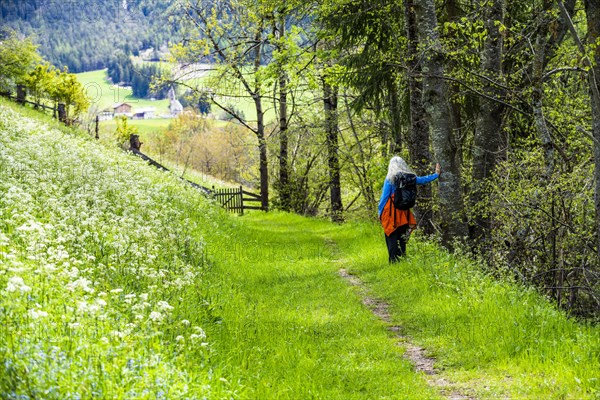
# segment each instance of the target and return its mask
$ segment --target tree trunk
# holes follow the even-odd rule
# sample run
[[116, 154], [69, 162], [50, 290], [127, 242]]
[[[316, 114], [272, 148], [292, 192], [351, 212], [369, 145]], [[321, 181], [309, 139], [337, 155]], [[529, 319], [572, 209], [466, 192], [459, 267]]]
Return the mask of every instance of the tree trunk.
[[59, 103], [57, 108], [58, 110], [58, 117], [59, 121], [65, 124], [67, 124], [67, 115], [66, 108], [65, 104], [61, 103]]
[[[473, 183], [472, 206], [483, 200], [484, 190], [483, 185], [485, 180], [489, 178], [494, 170], [497, 163], [497, 157], [504, 143], [502, 139], [502, 124], [505, 108], [500, 102], [483, 97], [479, 99], [480, 105], [475, 131], [473, 151]], [[503, 38], [498, 23], [504, 24], [505, 0], [492, 0], [486, 4], [484, 25], [488, 33], [486, 38], [481, 56], [482, 73], [487, 79], [482, 79], [482, 91], [492, 97], [503, 100], [505, 91], [497, 85], [492, 84], [489, 80], [501, 83], [503, 74], [502, 68]], [[489, 230], [489, 219], [479, 214], [474, 219], [471, 231], [471, 239], [478, 241], [483, 240]]]
[[[406, 24], [407, 46], [407, 54], [414, 55], [408, 59], [408, 71], [407, 78], [408, 82], [410, 109], [410, 129], [407, 142], [410, 159], [412, 165], [418, 175], [424, 175], [429, 172], [432, 164], [430, 149], [429, 127], [427, 122], [422, 93], [423, 89], [421, 77], [422, 73], [421, 64], [417, 55], [418, 43], [417, 28], [413, 0], [405, 0], [404, 7]], [[433, 203], [431, 185], [420, 186], [418, 193], [418, 201], [414, 211], [419, 226], [429, 235], [434, 234], [433, 220]]]
[[262, 25], [256, 32], [255, 41], [256, 45], [254, 49], [254, 90], [252, 96], [254, 101], [257, 117], [256, 135], [258, 140], [259, 152], [260, 189], [261, 197], [261, 207], [264, 211], [268, 211], [269, 205], [269, 182], [268, 169], [267, 146], [265, 134], [264, 117], [264, 111], [262, 106], [261, 87], [261, 83], [258, 77], [258, 73], [260, 66], [262, 47], [262, 42], [261, 38], [262, 32]]
[[[287, 77], [282, 67], [279, 73], [279, 134], [280, 138], [279, 171], [279, 187], [281, 203], [281, 208], [285, 211], [290, 211], [291, 207], [291, 195], [289, 185], [289, 172], [288, 149], [288, 126], [287, 103]], [[281, 18], [279, 29], [279, 37], [282, 38], [285, 34], [285, 18]]]
[[415, 4], [415, 12], [419, 35], [419, 41], [423, 46], [424, 50], [422, 67], [424, 76], [423, 100], [428, 119], [435, 157], [442, 167], [442, 173], [439, 183], [439, 200], [443, 243], [450, 248], [453, 240], [463, 238], [467, 232], [464, 220], [464, 208], [461, 187], [460, 167], [457, 162], [457, 148], [453, 131], [452, 115], [447, 95], [448, 91], [444, 79], [444, 64], [442, 50], [437, 30], [438, 26], [434, 0], [422, 0]]
[[402, 130], [401, 109], [397, 83], [395, 78], [390, 78], [388, 82], [388, 93], [390, 104], [390, 112], [391, 134], [392, 143], [390, 145], [390, 154], [398, 154], [402, 149]]
[[26, 104], [25, 103], [26, 97], [26, 89], [24, 85], [20, 85], [19, 83], [16, 88], [16, 102], [22, 105]]
[[[466, 136], [462, 133], [465, 129], [463, 122], [463, 102], [456, 100], [460, 97], [461, 89], [461, 85], [455, 81], [451, 81], [447, 87], [447, 96], [451, 114], [452, 127], [454, 134], [455, 144], [456, 148], [455, 153], [456, 160], [459, 170], [463, 163], [462, 148], [463, 150], [463, 141]], [[452, 27], [452, 23], [460, 20], [465, 14], [461, 8], [458, 0], [449, 0], [445, 2], [445, 8], [447, 19], [450, 24], [447, 35], [449, 37], [457, 37], [461, 34], [456, 29]], [[447, 71], [453, 71], [458, 69], [458, 63], [450, 58], [445, 61], [444, 69]]]
[[544, 97], [543, 76], [546, 63], [546, 50], [549, 48], [548, 43], [549, 25], [548, 21], [550, 10], [552, 4], [550, 0], [544, 0], [543, 11], [545, 17], [540, 25], [534, 48], [535, 53], [534, 55], [532, 71], [533, 94], [532, 102], [534, 118], [540, 139], [544, 150], [545, 166], [544, 181], [548, 179], [552, 176], [554, 169], [554, 143], [545, 119], [543, 108]]
[[335, 222], [343, 222], [343, 210], [341, 194], [340, 171], [338, 149], [339, 151], [338, 138], [337, 89], [333, 87], [323, 78], [324, 105], [325, 119], [326, 141], [328, 156], [328, 161], [330, 180], [331, 219]]
[[[592, 67], [589, 72], [590, 93], [592, 114], [592, 132], [594, 139], [595, 183], [595, 210], [597, 233], [597, 249], [599, 259], [600, 257], [600, 46], [595, 46], [593, 52]], [[588, 29], [588, 33], [587, 37], [590, 44], [596, 44], [600, 38], [600, 0], [584, 0]]]

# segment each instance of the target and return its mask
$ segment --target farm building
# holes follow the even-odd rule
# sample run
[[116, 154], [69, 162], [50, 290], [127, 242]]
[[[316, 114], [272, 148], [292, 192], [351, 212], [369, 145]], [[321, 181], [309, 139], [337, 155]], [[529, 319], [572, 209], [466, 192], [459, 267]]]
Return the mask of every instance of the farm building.
[[113, 113], [115, 116], [120, 115], [125, 115], [130, 116], [132, 108], [131, 104], [125, 103], [120, 103], [113, 105]]
[[133, 114], [133, 119], [151, 119], [155, 117], [155, 114], [156, 110], [153, 106], [148, 108], [144, 108], [136, 109]]
[[107, 108], [103, 110], [98, 114], [98, 116], [100, 121], [104, 121], [113, 119], [113, 115], [114, 113], [112, 109], [111, 108]]

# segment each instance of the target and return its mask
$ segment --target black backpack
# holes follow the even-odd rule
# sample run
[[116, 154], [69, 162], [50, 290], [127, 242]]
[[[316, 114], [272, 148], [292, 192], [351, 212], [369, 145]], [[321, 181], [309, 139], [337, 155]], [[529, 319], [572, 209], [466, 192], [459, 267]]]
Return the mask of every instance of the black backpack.
[[409, 173], [400, 173], [395, 185], [394, 192], [393, 203], [396, 208], [402, 210], [407, 210], [413, 207], [416, 202], [417, 194], [416, 175]]

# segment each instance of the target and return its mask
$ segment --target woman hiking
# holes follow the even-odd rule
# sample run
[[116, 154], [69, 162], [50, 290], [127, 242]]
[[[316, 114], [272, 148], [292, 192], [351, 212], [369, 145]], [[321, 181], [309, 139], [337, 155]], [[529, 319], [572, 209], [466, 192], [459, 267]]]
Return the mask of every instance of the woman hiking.
[[[378, 208], [378, 214], [384, 230], [390, 263], [398, 261], [406, 253], [406, 244], [411, 233], [416, 227], [416, 220], [410, 208], [414, 205], [414, 200], [416, 196], [416, 185], [424, 185], [437, 179], [441, 172], [439, 163], [436, 164], [435, 173], [427, 176], [416, 176], [401, 157], [395, 156], [390, 161], [387, 175], [384, 184]], [[397, 189], [399, 187], [404, 189]]]

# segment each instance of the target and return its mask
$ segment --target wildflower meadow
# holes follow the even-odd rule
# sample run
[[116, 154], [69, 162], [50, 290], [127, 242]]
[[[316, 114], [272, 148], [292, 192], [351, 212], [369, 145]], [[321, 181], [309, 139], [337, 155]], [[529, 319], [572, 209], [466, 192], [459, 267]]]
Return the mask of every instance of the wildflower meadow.
[[164, 398], [228, 396], [228, 389], [210, 364], [211, 344], [200, 322], [209, 304], [203, 293], [205, 266], [202, 236], [198, 234], [200, 224], [205, 228], [219, 218], [215, 208], [204, 198], [168, 174], [149, 169], [141, 161], [99, 146], [89, 140], [48, 127], [33, 119], [24, 118], [9, 108], [0, 107], [0, 360], [0, 398]]

